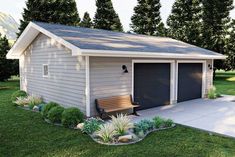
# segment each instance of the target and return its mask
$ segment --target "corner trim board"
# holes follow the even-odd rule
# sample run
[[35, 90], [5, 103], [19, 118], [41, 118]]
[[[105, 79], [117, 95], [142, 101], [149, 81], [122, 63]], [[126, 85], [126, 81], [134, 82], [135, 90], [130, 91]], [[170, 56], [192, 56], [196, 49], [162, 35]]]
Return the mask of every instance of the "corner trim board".
[[85, 62], [86, 66], [85, 64], [86, 68], [85, 66], [86, 72], [86, 87], [85, 91], [86, 105], [86, 116], [89, 117], [90, 117], [91, 114], [90, 109], [90, 67], [89, 56], [86, 56], [85, 58]]

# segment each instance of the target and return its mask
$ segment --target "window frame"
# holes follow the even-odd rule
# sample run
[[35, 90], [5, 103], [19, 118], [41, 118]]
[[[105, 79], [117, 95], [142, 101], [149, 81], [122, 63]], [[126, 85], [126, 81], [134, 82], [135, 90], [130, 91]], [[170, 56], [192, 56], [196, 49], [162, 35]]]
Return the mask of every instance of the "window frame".
[[[49, 77], [49, 65], [47, 64], [43, 64], [42, 69], [42, 73], [43, 77]], [[45, 68], [43, 67], [47, 66], [47, 75], [45, 75]]]

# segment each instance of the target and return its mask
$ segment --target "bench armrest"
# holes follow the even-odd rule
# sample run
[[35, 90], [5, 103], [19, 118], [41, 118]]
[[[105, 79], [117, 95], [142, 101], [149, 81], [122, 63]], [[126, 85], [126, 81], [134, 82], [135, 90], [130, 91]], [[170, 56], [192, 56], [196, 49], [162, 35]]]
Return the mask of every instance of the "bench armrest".
[[139, 102], [132, 102], [133, 105], [139, 105]]

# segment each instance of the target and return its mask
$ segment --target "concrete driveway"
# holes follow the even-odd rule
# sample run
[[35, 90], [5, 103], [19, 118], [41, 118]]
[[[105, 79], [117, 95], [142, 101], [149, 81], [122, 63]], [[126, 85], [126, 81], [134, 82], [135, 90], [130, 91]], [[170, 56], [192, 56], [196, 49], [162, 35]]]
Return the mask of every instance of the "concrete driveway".
[[139, 117], [132, 117], [135, 122], [139, 121], [142, 119], [150, 119], [156, 116], [160, 116], [164, 118], [170, 118], [175, 122], [184, 125], [204, 130], [208, 131], [213, 132], [227, 136], [235, 137], [235, 96], [225, 96], [214, 100], [202, 99], [198, 99], [194, 100], [167, 106], [159, 107], [151, 109], [146, 110], [138, 111]]

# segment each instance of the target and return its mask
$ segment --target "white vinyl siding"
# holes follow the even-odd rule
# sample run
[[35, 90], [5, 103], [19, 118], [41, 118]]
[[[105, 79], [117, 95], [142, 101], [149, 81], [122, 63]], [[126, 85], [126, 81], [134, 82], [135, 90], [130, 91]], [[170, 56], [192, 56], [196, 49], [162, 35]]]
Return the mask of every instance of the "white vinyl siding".
[[[37, 95], [42, 96], [45, 102], [53, 101], [61, 104], [66, 107], [76, 107], [80, 108], [84, 113], [85, 111], [85, 57], [77, 57], [71, 55], [71, 51], [53, 40], [42, 34], [40, 34], [34, 41], [26, 50], [20, 58], [21, 89], [26, 90], [28, 93]], [[48, 65], [48, 76], [44, 77], [43, 65]]]

